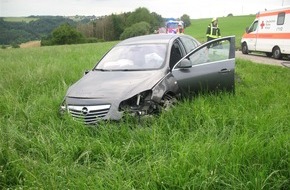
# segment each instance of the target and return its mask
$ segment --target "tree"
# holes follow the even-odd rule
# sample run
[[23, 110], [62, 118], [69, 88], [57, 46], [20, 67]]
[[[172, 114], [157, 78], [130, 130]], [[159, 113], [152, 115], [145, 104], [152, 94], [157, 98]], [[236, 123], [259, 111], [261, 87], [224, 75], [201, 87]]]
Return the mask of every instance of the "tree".
[[144, 21], [148, 23], [151, 23], [152, 17], [148, 9], [147, 8], [143, 8], [141, 7], [139, 8], [138, 8], [133, 12], [129, 15], [126, 22], [128, 27], [132, 26], [134, 24]]
[[132, 37], [143, 35], [149, 34], [150, 28], [150, 24], [146, 22], [143, 21], [132, 25], [131, 27], [127, 27], [122, 34], [121, 33], [120, 39], [123, 40], [127, 38]]
[[181, 19], [184, 23], [184, 27], [187, 27], [191, 25], [190, 17], [186, 14], [185, 13], [182, 17], [181, 15]]
[[113, 40], [117, 40], [119, 39], [121, 34], [123, 33], [125, 26], [126, 21], [125, 20], [125, 16], [124, 14], [118, 15], [111, 14], [113, 15], [111, 15], [113, 26], [114, 36]]
[[154, 30], [158, 30], [160, 27], [164, 27], [164, 20], [161, 15], [158, 14], [154, 12], [151, 13], [151, 14], [153, 18], [152, 22], [150, 23], [151, 25], [152, 30], [150, 31], [153, 32]]
[[129, 27], [133, 25], [134, 24], [142, 22], [147, 22], [149, 25], [150, 32], [152, 32], [157, 28], [158, 28], [163, 24], [163, 20], [161, 16], [153, 12], [154, 13], [150, 13], [150, 12], [147, 8], [141, 7], [139, 8], [138, 8], [128, 16], [126, 23], [127, 27]]
[[82, 43], [84, 40], [83, 35], [74, 28], [67, 23], [61, 25], [52, 32], [52, 38], [53, 44], [61, 45], [66, 44], [73, 44]]

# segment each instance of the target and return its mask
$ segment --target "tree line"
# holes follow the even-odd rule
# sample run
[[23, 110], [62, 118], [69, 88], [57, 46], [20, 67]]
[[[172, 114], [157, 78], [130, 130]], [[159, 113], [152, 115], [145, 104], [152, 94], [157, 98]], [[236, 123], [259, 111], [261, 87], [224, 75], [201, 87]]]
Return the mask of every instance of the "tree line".
[[[83, 19], [76, 21], [68, 17], [56, 16], [52, 16], [38, 17], [38, 19], [28, 23], [24, 22], [7, 22], [2, 18], [0, 18], [0, 44], [5, 45], [16, 43], [17, 44], [33, 40], [41, 40], [42, 45], [74, 44], [79, 43], [85, 43], [105, 41], [109, 41], [122, 40], [130, 37], [153, 33], [156, 30], [164, 25], [166, 19], [154, 12], [150, 12], [147, 8], [140, 7], [135, 10], [136, 11], [119, 14], [115, 14], [99, 17], [86, 17]], [[191, 25], [189, 15], [184, 14], [179, 18], [184, 22], [186, 27], [187, 26]]]

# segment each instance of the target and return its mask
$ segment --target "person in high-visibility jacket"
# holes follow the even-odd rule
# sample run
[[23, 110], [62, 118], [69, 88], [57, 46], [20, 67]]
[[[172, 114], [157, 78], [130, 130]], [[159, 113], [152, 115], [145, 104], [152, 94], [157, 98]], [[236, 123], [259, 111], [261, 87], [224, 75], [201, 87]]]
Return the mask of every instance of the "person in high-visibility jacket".
[[217, 18], [213, 18], [211, 23], [208, 25], [206, 33], [207, 38], [207, 42], [208, 41], [222, 37], [221, 36], [221, 34], [220, 29], [218, 25], [218, 20]]

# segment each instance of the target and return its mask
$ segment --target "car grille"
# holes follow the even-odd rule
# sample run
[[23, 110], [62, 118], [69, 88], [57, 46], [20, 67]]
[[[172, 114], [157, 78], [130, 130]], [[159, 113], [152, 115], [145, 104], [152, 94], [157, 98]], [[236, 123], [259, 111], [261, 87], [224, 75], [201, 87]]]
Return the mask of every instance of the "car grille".
[[106, 116], [110, 108], [110, 105], [105, 105], [87, 106], [82, 106], [68, 105], [68, 110], [69, 112], [75, 120], [83, 122], [86, 124], [94, 124], [99, 120]]

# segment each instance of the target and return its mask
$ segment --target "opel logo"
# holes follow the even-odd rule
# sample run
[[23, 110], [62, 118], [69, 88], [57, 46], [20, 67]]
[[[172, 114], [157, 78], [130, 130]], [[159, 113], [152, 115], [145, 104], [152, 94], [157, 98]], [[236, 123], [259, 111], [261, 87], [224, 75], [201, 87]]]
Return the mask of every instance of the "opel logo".
[[87, 107], [83, 107], [82, 109], [82, 113], [85, 115], [87, 115], [89, 111]]

